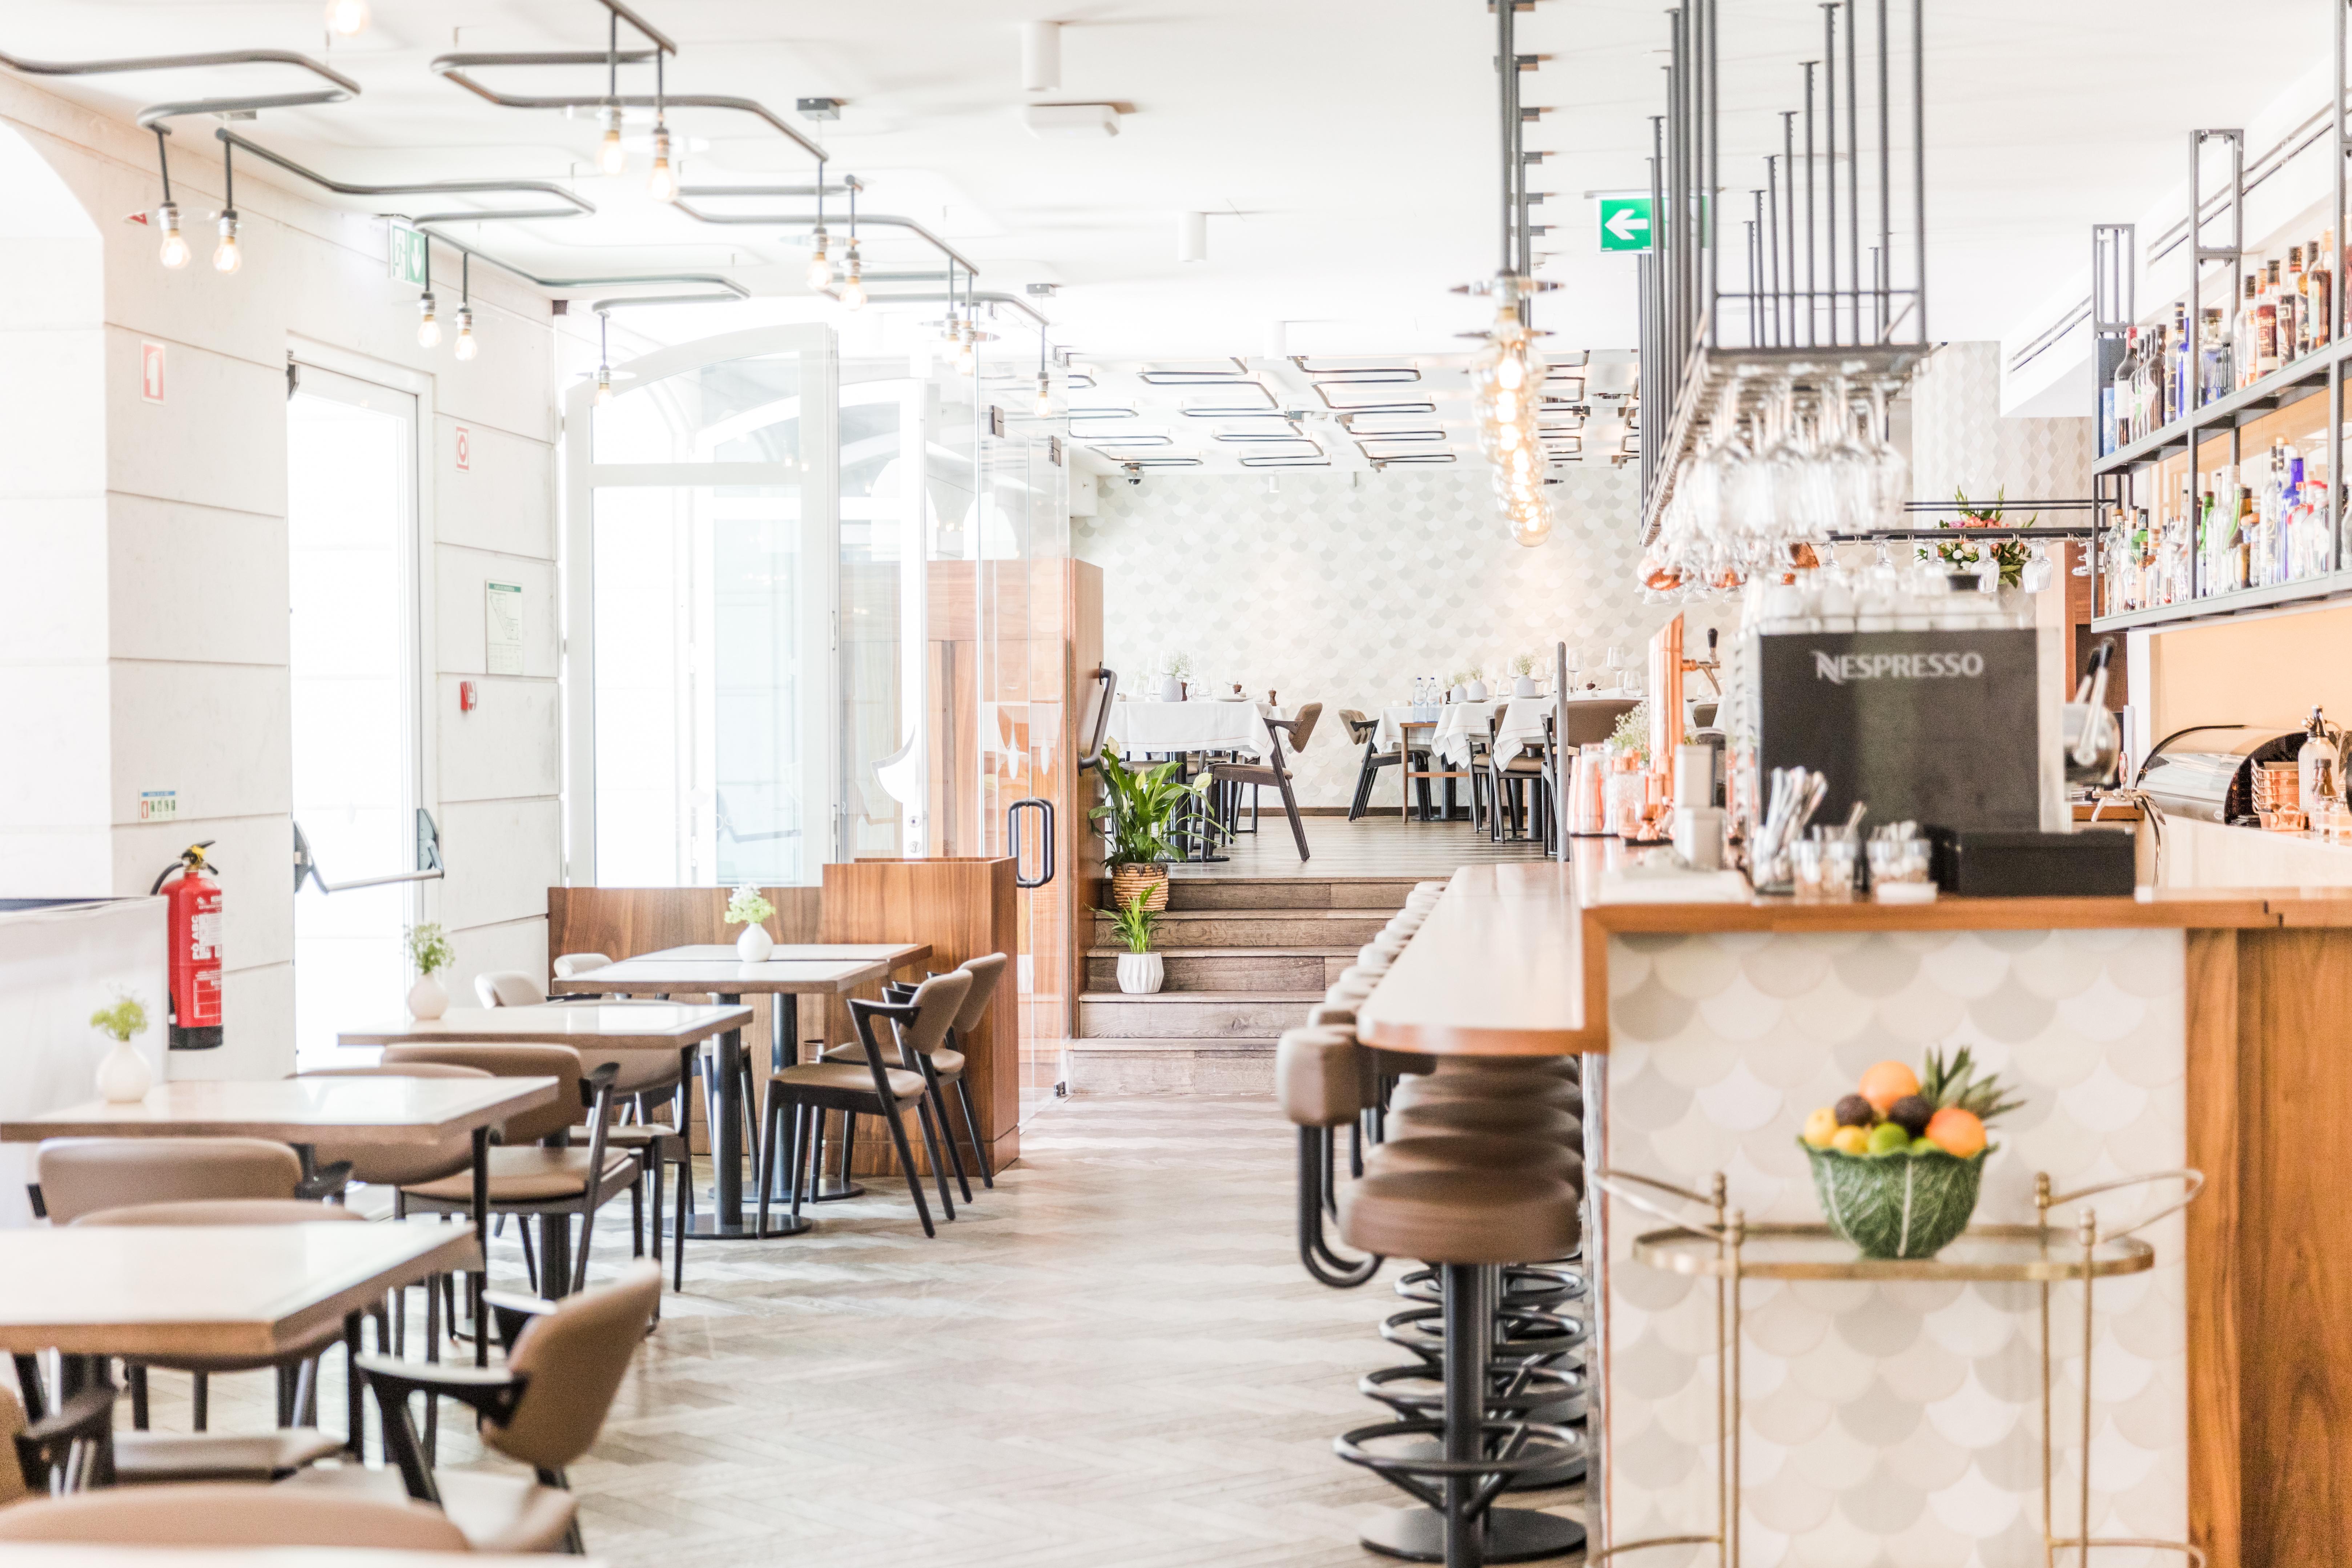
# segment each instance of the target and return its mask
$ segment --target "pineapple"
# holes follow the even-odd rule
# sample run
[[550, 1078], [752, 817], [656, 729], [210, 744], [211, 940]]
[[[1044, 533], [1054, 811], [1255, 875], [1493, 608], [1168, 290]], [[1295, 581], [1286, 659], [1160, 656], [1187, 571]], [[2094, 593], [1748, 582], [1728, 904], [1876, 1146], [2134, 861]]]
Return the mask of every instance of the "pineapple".
[[1961, 1046], [1948, 1062], [1940, 1051], [1931, 1048], [1927, 1054], [1918, 1094], [1936, 1110], [1955, 1109], [1968, 1111], [1986, 1124], [2022, 1104], [2021, 1100], [2003, 1099], [2007, 1089], [1991, 1072], [1976, 1077], [1970, 1048]]

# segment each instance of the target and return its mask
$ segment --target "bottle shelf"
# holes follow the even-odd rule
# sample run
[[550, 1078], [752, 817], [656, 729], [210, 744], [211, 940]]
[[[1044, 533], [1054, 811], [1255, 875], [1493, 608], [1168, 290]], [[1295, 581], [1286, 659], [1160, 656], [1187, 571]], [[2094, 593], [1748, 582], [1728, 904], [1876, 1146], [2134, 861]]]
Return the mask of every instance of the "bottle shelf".
[[2340, 570], [2263, 587], [2235, 590], [2175, 604], [2095, 617], [2090, 624], [2095, 635], [2141, 627], [2189, 622], [2286, 605], [2352, 596], [2352, 570]]
[[2329, 344], [2251, 384], [2206, 404], [2197, 411], [2094, 461], [2094, 475], [2141, 469], [2189, 452], [2194, 436], [2199, 441], [2221, 436], [2313, 395], [2325, 395], [2330, 367], [2352, 355], [2352, 338]]

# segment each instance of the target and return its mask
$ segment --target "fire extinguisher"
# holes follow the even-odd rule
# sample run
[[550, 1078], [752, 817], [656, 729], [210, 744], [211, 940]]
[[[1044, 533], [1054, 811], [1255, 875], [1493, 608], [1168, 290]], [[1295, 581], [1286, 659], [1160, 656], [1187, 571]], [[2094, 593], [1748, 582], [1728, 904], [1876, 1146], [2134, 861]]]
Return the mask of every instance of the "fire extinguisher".
[[169, 987], [171, 1001], [170, 1048], [177, 1050], [212, 1049], [222, 1046], [221, 972], [222, 888], [210, 875], [205, 852], [215, 841], [193, 845], [158, 877], [150, 892], [166, 896], [170, 948]]

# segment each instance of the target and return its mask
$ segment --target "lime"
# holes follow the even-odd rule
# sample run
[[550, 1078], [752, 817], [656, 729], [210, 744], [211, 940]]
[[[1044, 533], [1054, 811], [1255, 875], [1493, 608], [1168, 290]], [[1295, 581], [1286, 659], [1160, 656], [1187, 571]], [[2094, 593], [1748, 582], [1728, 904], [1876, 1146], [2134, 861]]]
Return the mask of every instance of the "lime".
[[1912, 1140], [1908, 1132], [1900, 1123], [1885, 1122], [1873, 1129], [1868, 1137], [1867, 1152], [1874, 1156], [1906, 1151]]

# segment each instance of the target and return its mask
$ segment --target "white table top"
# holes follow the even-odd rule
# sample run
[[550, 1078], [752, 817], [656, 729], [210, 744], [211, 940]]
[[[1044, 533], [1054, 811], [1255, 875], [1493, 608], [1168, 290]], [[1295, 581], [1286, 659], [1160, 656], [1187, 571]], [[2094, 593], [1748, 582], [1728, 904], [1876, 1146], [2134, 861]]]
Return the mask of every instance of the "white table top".
[[322, 1324], [429, 1275], [481, 1268], [472, 1227], [420, 1221], [223, 1226], [64, 1226], [0, 1232], [0, 1343], [13, 1352], [53, 1347], [68, 1352], [144, 1355], [268, 1355], [294, 1343]]
[[550, 984], [555, 994], [610, 992], [638, 993], [699, 992], [738, 995], [754, 994], [843, 994], [931, 956], [929, 943], [904, 944], [777, 944], [770, 960], [751, 964], [739, 960], [731, 945], [693, 944], [630, 958]]
[[292, 1142], [437, 1143], [456, 1132], [499, 1122], [554, 1099], [557, 1080], [551, 1078], [457, 1079], [320, 1076], [266, 1080], [176, 1080], [154, 1086], [142, 1101], [119, 1104], [95, 1100], [0, 1124], [0, 1142], [30, 1142], [50, 1138], [97, 1136], [247, 1136]]
[[[358, 1547], [197, 1547], [89, 1543], [9, 1542], [0, 1546], [0, 1563], [10, 1568], [450, 1568], [451, 1553]], [[475, 1553], [468, 1556], [468, 1568], [547, 1568], [545, 1556]], [[603, 1568], [609, 1560], [593, 1557], [566, 1558], [568, 1568]]]
[[594, 1045], [604, 1048], [673, 1049], [751, 1023], [751, 1011], [743, 1005], [692, 1005], [655, 1002], [572, 1003], [536, 1006], [450, 1008], [440, 1019], [409, 1019], [385, 1027], [340, 1031], [338, 1044], [348, 1047], [457, 1043]]
[[1267, 734], [1263, 720], [1272, 711], [1257, 701], [1211, 700], [1172, 703], [1128, 700], [1114, 702], [1105, 735], [1123, 754], [1199, 752], [1237, 752], [1257, 756], [1265, 749]]

